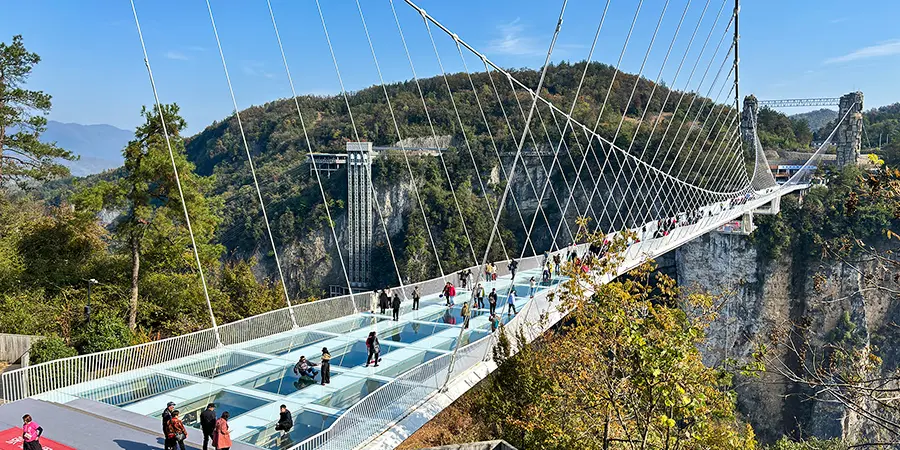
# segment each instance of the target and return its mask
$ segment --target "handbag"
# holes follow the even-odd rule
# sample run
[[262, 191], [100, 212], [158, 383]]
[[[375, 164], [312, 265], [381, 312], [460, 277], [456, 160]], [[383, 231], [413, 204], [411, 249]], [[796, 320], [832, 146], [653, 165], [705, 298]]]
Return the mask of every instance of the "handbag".
[[178, 441], [183, 441], [186, 439], [186, 435], [185, 434], [180, 432], [176, 432], [175, 435], [175, 439]]

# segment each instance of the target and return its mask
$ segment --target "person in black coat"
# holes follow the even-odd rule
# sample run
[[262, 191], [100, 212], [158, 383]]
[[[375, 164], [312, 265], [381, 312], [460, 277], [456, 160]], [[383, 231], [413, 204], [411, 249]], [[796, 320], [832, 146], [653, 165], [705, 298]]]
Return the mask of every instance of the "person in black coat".
[[174, 410], [176, 404], [171, 401], [167, 403], [167, 406], [162, 415], [162, 426], [163, 434], [165, 438], [165, 449], [174, 448], [175, 444], [175, 440], [174, 436], [169, 437], [168, 426], [172, 418], [172, 413]]
[[211, 440], [215, 431], [215, 428], [217, 417], [215, 410], [215, 403], [209, 403], [204, 411], [200, 415], [200, 424], [204, 436], [203, 443], [203, 450], [208, 450], [209, 441]]
[[391, 305], [393, 310], [393, 321], [399, 321], [399, 318], [401, 302], [399, 295], [395, 293], [393, 296]]
[[280, 407], [280, 414], [279, 419], [276, 425], [275, 430], [282, 431], [286, 434], [293, 428], [293, 421], [291, 413], [283, 403]]
[[379, 302], [380, 314], [386, 314], [386, 309], [388, 308], [389, 304], [389, 298], [386, 289], [383, 289], [379, 297]]

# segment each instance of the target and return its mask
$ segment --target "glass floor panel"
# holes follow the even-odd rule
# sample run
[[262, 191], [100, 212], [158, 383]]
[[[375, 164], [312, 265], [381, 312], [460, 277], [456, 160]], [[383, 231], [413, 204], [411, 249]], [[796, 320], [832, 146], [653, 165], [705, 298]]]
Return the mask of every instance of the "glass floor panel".
[[[351, 368], [364, 365], [368, 356], [368, 351], [364, 341], [357, 341], [349, 346], [343, 346], [336, 350], [331, 351], [332, 356], [331, 361], [331, 366], [338, 366], [346, 368]], [[380, 343], [380, 356], [382, 357], [389, 352], [397, 349], [397, 347], [382, 343]], [[320, 363], [321, 355], [311, 359], [317, 363]]]
[[451, 329], [451, 327], [437, 324], [412, 322], [384, 332], [381, 341], [388, 341], [405, 343], [409, 344], [433, 335], [434, 334], [446, 330]]
[[161, 374], [153, 374], [147, 376], [87, 391], [78, 395], [82, 397], [116, 406], [123, 407], [154, 396], [175, 390], [191, 384], [192, 382]]
[[221, 375], [229, 373], [249, 365], [263, 360], [263, 358], [243, 354], [235, 352], [225, 352], [223, 353], [176, 367], [170, 370], [181, 373], [208, 378], [214, 378]]
[[[216, 404], [216, 412], [218, 416], [225, 412], [229, 412], [231, 420], [249, 411], [270, 403], [270, 401], [225, 390], [220, 390], [207, 395], [193, 400], [185, 404], [176, 405], [176, 409], [180, 410], [182, 419], [185, 425], [199, 428], [199, 417], [201, 412], [205, 409], [210, 402]], [[161, 417], [162, 411], [153, 415], [156, 417]]]
[[[412, 319], [419, 321], [431, 322], [440, 324], [453, 325], [462, 325], [462, 318], [461, 314], [462, 306], [456, 306], [454, 307], [445, 309], [441, 312], [433, 313], [418, 319]], [[488, 309], [473, 309], [471, 315], [474, 318], [488, 313]], [[485, 300], [485, 306], [487, 306], [487, 300]]]
[[428, 351], [423, 351], [417, 355], [385, 368], [377, 372], [380, 375], [387, 377], [396, 377], [424, 363], [443, 355], [443, 353]]
[[386, 383], [386, 382], [373, 379], [367, 378], [339, 390], [315, 402], [316, 404], [341, 410], [345, 410]]
[[[530, 296], [530, 287], [527, 285], [514, 285], [515, 295], [520, 298], [526, 298]], [[506, 303], [506, 298], [508, 294], [509, 288], [497, 289], [498, 299], [498, 306]], [[548, 288], [543, 286], [538, 285], [536, 291], [538, 293]]]
[[346, 321], [325, 327], [319, 329], [322, 331], [340, 334], [347, 333], [374, 325], [379, 322], [387, 320], [387, 318], [370, 316]]
[[307, 346], [332, 338], [333, 336], [321, 333], [311, 332], [305, 332], [285, 337], [274, 341], [261, 343], [247, 348], [246, 350], [280, 356], [300, 348]]
[[275, 430], [276, 422], [270, 423], [265, 429], [245, 435], [236, 440], [267, 449], [285, 450], [294, 446], [327, 428], [335, 421], [336, 417], [311, 411], [293, 412], [294, 426], [287, 435]]
[[[491, 334], [487, 331], [476, 330], [465, 331], [462, 336], [461, 347], [477, 341]], [[458, 337], [454, 337], [453, 339], [446, 343], [436, 346], [435, 349], [446, 350], [453, 350], [456, 346]]]
[[[239, 386], [268, 392], [285, 396], [293, 394], [305, 388], [315, 384], [321, 381], [320, 375], [314, 380], [305, 377], [303, 378], [293, 372], [294, 364], [290, 364], [281, 369], [272, 371], [250, 380], [239, 384]], [[331, 377], [334, 378], [342, 372], [331, 368]], [[322, 367], [316, 367], [318, 371]]]

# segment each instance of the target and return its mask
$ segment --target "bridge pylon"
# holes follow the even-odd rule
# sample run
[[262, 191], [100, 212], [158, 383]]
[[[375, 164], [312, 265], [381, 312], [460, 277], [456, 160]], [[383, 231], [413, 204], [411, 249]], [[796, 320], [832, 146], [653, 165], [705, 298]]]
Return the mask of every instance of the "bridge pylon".
[[856, 165], [860, 153], [862, 138], [863, 114], [863, 93], [858, 91], [844, 95], [840, 98], [838, 115], [838, 119], [846, 117], [840, 124], [834, 139], [834, 142], [837, 148], [837, 166], [840, 168], [850, 165]]

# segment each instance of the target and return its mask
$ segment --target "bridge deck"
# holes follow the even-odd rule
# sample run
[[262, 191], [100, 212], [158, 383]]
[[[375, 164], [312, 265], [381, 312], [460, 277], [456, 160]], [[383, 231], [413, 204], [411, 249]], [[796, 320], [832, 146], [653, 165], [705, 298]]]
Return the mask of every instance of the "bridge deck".
[[[230, 411], [232, 434], [237, 441], [269, 449], [286, 449], [327, 428], [341, 413], [371, 392], [407, 371], [456, 348], [462, 321], [460, 313], [462, 298], [468, 298], [468, 290], [458, 289], [457, 306], [447, 308], [437, 293], [423, 296], [420, 309], [413, 312], [410, 301], [404, 303], [399, 321], [393, 321], [390, 315], [365, 312], [270, 336], [67, 387], [35, 396], [55, 403], [68, 403], [84, 399], [101, 402], [150, 417], [159, 417], [167, 402], [175, 401], [186, 424], [198, 427], [199, 412], [210, 402], [218, 404], [217, 412]], [[331, 383], [326, 386], [302, 380], [292, 372], [293, 366], [302, 354], [318, 363], [322, 347], [327, 347], [332, 355]], [[463, 333], [462, 346], [486, 337], [490, 334], [488, 309], [474, 309], [468, 330]], [[518, 273], [514, 286], [517, 298], [515, 304], [519, 312], [528, 303], [529, 277], [540, 278], [539, 268]], [[485, 284], [487, 293], [496, 287], [499, 298], [497, 308], [505, 324], [514, 316], [504, 308], [511, 280], [506, 276]], [[382, 360], [378, 367], [365, 367], [366, 357], [365, 339], [370, 331], [376, 331], [380, 341]], [[281, 436], [274, 430], [281, 404], [285, 404], [294, 414], [295, 426], [289, 435]], [[555, 277], [551, 284], [558, 284], [562, 279]], [[549, 286], [538, 286], [539, 291], [547, 290]]]

